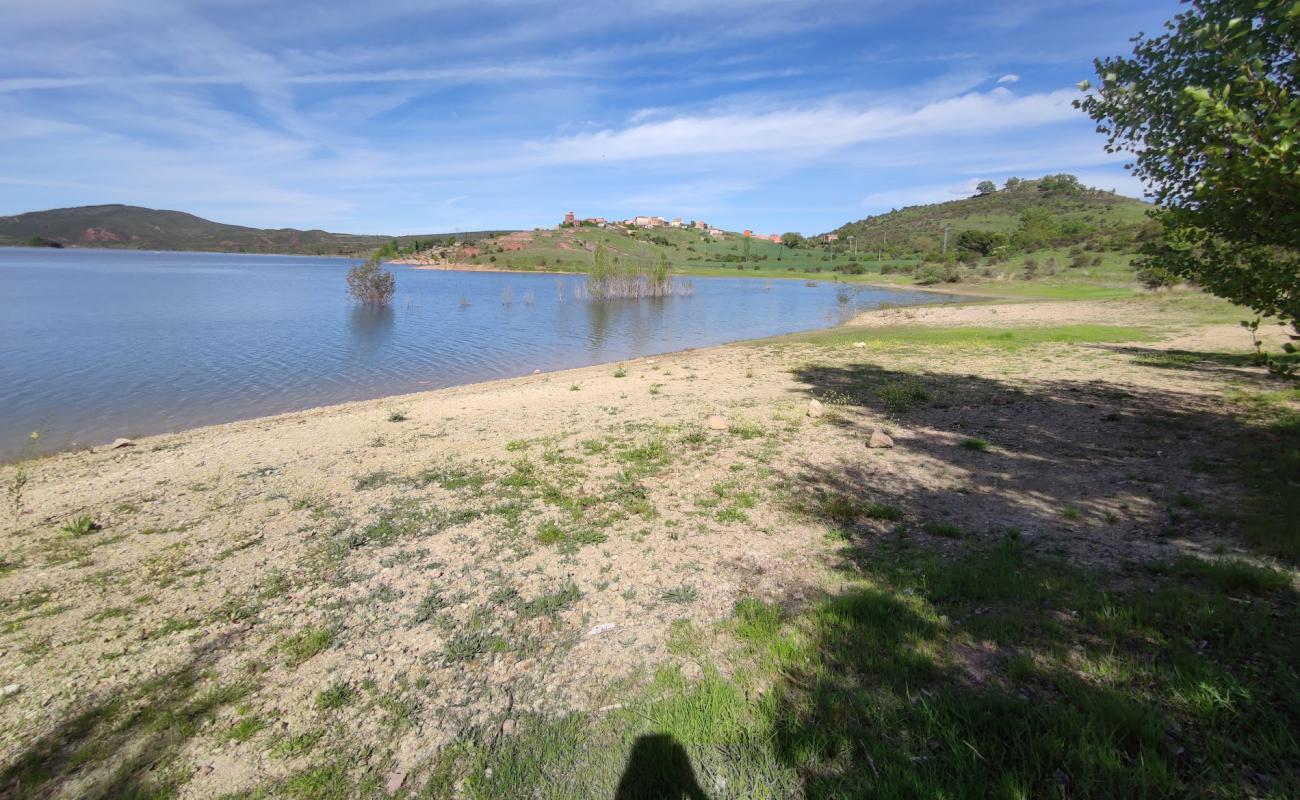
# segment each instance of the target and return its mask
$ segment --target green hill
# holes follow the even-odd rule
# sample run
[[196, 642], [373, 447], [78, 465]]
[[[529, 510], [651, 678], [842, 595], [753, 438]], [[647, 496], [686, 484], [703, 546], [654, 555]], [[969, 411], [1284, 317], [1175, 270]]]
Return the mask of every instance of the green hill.
[[1026, 214], [1051, 222], [1057, 230], [1048, 232], [1047, 241], [1032, 244], [1049, 244], [1054, 240], [1081, 239], [1089, 237], [1133, 237], [1146, 223], [1146, 212], [1151, 206], [1140, 200], [1081, 186], [1071, 175], [1055, 175], [1036, 180], [1011, 181], [1009, 186], [989, 193], [948, 202], [908, 207], [848, 223], [830, 232], [839, 238], [841, 247], [851, 247], [850, 236], [860, 255], [884, 252], [895, 257], [923, 254], [941, 249], [945, 226], [951, 238], [966, 230], [991, 231], [1013, 237], [1023, 226]]
[[[214, 222], [188, 213], [123, 205], [100, 205], [38, 211], [0, 218], [0, 245], [25, 245], [37, 240], [78, 247], [265, 253], [333, 254], [348, 255], [364, 253], [389, 242], [408, 243], [424, 237], [340, 234], [321, 230], [261, 229]], [[463, 236], [478, 237], [490, 232], [474, 232]]]
[[[479, 265], [498, 269], [584, 272], [590, 269], [598, 246], [625, 266], [649, 272], [664, 256], [679, 275], [712, 275], [883, 283], [903, 286], [947, 284], [952, 291], [1038, 297], [1121, 297], [1139, 288], [1131, 264], [1140, 243], [1156, 231], [1147, 216], [1148, 203], [1081, 185], [1072, 175], [1051, 175], [1037, 180], [1013, 181], [1009, 187], [956, 201], [911, 207], [845, 224], [832, 233], [796, 240], [793, 247], [729, 232], [718, 238], [694, 229], [577, 226], [484, 236], [456, 247], [421, 248], [413, 255], [430, 263]], [[949, 250], [941, 252], [945, 226], [949, 233]]]

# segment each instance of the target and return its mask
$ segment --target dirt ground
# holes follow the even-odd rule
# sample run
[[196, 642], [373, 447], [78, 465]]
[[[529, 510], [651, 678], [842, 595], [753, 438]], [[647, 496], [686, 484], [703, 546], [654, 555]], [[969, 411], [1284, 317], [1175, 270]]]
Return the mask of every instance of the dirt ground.
[[[0, 794], [16, 786], [35, 796], [114, 796], [143, 781], [172, 782], [182, 797], [212, 797], [265, 785], [336, 749], [362, 750], [396, 794], [419, 784], [440, 750], [460, 740], [508, 735], [514, 716], [613, 706], [664, 662], [699, 670], [667, 645], [677, 619], [706, 631], [746, 596], [799, 602], [833, 587], [828, 534], [885, 535], [907, 524], [943, 548], [954, 536], [991, 537], [1013, 528], [1031, 541], [1095, 565], [1234, 546], [1212, 519], [1178, 514], [1179, 502], [1231, 502], [1204, 466], [1224, 459], [1243, 424], [1222, 400], [1235, 386], [1263, 381], [1258, 369], [1184, 355], [1173, 369], [1161, 353], [1245, 353], [1250, 341], [1237, 324], [1212, 324], [1152, 303], [1002, 303], [875, 312], [854, 321], [863, 328], [1101, 324], [1144, 328], [1143, 340], [1015, 347], [873, 343], [785, 340], [729, 346], [251, 420], [139, 440], [131, 447], [59, 455], [0, 470], [7, 494], [0, 569]], [[893, 438], [892, 449], [865, 446], [877, 429]], [[855, 497], [855, 511], [836, 513], [835, 497]]]

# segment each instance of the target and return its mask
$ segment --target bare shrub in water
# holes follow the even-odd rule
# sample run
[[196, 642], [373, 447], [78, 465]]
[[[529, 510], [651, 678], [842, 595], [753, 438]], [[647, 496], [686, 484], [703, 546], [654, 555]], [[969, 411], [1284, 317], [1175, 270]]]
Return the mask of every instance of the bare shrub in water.
[[389, 304], [395, 292], [395, 276], [385, 269], [377, 256], [373, 256], [362, 264], [352, 266], [347, 275], [348, 293], [356, 302], [371, 306], [381, 307]]

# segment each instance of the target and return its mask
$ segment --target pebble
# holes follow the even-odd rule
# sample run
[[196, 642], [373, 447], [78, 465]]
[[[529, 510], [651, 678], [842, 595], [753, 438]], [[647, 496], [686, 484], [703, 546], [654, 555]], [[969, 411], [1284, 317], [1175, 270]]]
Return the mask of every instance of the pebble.
[[808, 404], [807, 414], [809, 417], [818, 418], [822, 416], [824, 412], [823, 404], [818, 399], [811, 399]]
[[602, 623], [591, 628], [586, 634], [588, 637], [592, 636], [596, 636], [613, 630], [617, 627], [617, 623]]
[[515, 732], [516, 722], [512, 719], [505, 719], [501, 727], [501, 732], [503, 736], [512, 736]]
[[713, 415], [708, 418], [707, 425], [710, 430], [721, 431], [729, 429], [729, 423], [725, 417], [718, 415]]
[[872, 449], [887, 448], [892, 448], [894, 445], [892, 438], [879, 429], [874, 429], [867, 443], [867, 447]]
[[0, 689], [0, 696], [8, 697], [19, 693], [23, 687], [19, 684], [7, 684]]

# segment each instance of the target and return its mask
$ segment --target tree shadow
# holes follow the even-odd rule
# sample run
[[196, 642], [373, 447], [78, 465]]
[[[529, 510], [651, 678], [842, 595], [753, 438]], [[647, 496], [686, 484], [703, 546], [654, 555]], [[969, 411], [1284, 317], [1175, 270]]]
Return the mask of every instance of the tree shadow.
[[[1300, 788], [1293, 762], [1300, 711], [1293, 659], [1300, 654], [1300, 636], [1274, 636], [1276, 614], [1297, 608], [1294, 589], [1270, 590], [1249, 605], [1212, 587], [1157, 583], [1127, 592], [1099, 592], [1099, 574], [1071, 569], [1064, 561], [1034, 554], [1021, 540], [1009, 539], [945, 558], [904, 543], [878, 549], [869, 584], [857, 584], [810, 612], [811, 654], [788, 665], [777, 691], [775, 745], [779, 759], [800, 773], [806, 797], [1181, 797], [1194, 790], [1208, 796], [1287, 795], [1287, 787]], [[1217, 711], [1201, 700], [1235, 691], [1247, 691], [1229, 714]]]
[[1268, 378], [1260, 371], [1269, 359], [1280, 364], [1300, 364], [1300, 353], [1273, 353], [1265, 355], [1248, 352], [1235, 353], [1176, 349], [1148, 348], [1126, 345], [1091, 345], [1091, 347], [1127, 355], [1137, 364], [1154, 368], [1223, 374], [1261, 380]]
[[[786, 476], [804, 510], [833, 523], [854, 539], [909, 526], [952, 538], [998, 535], [1009, 528], [1089, 552], [1093, 558], [1124, 560], [1179, 543], [1219, 543], [1239, 527], [1238, 463], [1245, 447], [1258, 447], [1260, 431], [1218, 398], [1170, 389], [1135, 389], [1104, 381], [1039, 380], [1029, 389], [990, 378], [929, 372], [919, 374], [888, 370], [871, 364], [806, 367], [797, 373], [810, 394], [830, 406], [829, 422], [865, 439], [878, 426], [892, 432], [897, 446], [892, 450], [863, 450], [859, 458], [830, 462], [803, 459]], [[1258, 552], [1288, 558], [1296, 554], [1300, 532], [1287, 532], [1282, 524], [1270, 537], [1237, 540]]]
[[198, 732], [199, 726], [224, 706], [238, 700], [253, 690], [250, 683], [202, 686], [210, 669], [230, 648], [239, 632], [221, 635], [197, 646], [184, 664], [123, 691], [105, 692], [81, 705], [80, 710], [58, 722], [52, 730], [27, 744], [26, 748], [0, 770], [0, 795], [15, 798], [42, 798], [64, 796], [83, 798], [124, 798], [170, 796], [168, 791], [189, 779], [170, 760], [179, 747]]
[[[832, 461], [809, 454], [784, 475], [801, 511], [838, 529], [843, 542], [832, 558], [849, 580], [846, 590], [815, 605], [799, 622], [811, 652], [782, 665], [775, 739], [780, 760], [800, 772], [807, 797], [1072, 797], [1289, 796], [1300, 784], [1294, 761], [1300, 727], [1300, 632], [1277, 630], [1300, 604], [1288, 575], [1248, 564], [1197, 559], [1240, 527], [1236, 506], [1255, 498], [1239, 456], [1261, 431], [1218, 398], [1167, 389], [1142, 389], [1105, 381], [1035, 380], [1030, 388], [972, 375], [897, 372], [870, 364], [806, 367], [796, 374], [827, 407], [827, 421], [865, 441], [877, 426], [890, 430], [897, 447]], [[1257, 553], [1294, 557], [1299, 533], [1283, 518], [1258, 539], [1230, 540]]]
[[650, 734], [639, 736], [634, 742], [614, 796], [615, 800], [707, 800], [707, 796], [699, 785], [685, 748], [671, 734]]

